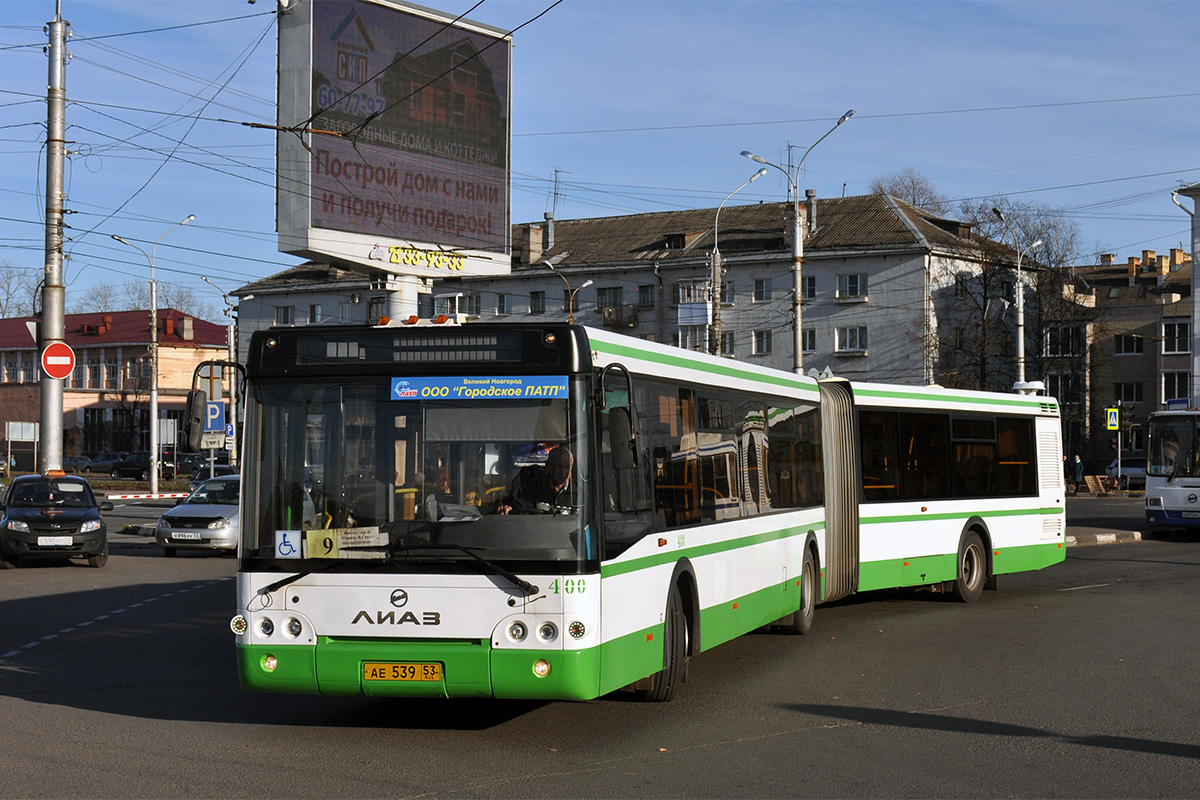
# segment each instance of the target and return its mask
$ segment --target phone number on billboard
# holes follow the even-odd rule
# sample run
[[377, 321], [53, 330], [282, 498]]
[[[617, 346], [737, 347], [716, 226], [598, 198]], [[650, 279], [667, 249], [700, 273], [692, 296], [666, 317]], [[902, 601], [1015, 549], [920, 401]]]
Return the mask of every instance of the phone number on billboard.
[[317, 91], [317, 103], [323, 109], [331, 109], [336, 106], [340, 111], [356, 116], [366, 117], [383, 111], [385, 107], [384, 99], [380, 96], [361, 93], [357, 92], [344, 94], [339, 89], [326, 85], [321, 85]]

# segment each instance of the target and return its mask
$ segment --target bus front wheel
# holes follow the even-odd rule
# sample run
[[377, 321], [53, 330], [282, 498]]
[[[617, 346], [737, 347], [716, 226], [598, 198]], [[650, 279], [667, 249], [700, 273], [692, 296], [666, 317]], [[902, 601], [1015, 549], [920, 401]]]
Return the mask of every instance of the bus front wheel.
[[649, 688], [645, 690], [644, 699], [653, 702], [666, 702], [672, 699], [683, 678], [687, 653], [687, 625], [678, 584], [671, 588], [667, 606], [665, 630], [665, 661], [663, 669], [651, 677]]
[[953, 583], [952, 593], [961, 602], [974, 602], [981, 597], [987, 578], [987, 559], [982, 540], [976, 532], [970, 532], [963, 540], [957, 560], [957, 575]]

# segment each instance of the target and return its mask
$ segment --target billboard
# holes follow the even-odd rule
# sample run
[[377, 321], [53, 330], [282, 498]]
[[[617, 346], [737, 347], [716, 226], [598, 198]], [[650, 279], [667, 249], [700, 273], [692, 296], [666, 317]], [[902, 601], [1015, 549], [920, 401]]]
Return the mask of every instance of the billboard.
[[308, 258], [325, 258], [422, 278], [507, 274], [510, 267], [510, 117], [511, 39], [506, 32], [411, 4], [378, 0], [290, 0], [279, 17], [279, 80], [277, 154], [277, 226], [280, 251]]

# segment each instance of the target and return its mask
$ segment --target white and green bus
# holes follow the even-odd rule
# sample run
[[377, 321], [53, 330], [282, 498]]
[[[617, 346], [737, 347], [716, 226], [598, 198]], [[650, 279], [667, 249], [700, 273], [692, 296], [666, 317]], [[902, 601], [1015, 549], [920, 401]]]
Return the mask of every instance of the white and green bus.
[[[672, 698], [692, 656], [765, 625], [800, 634], [810, 629], [816, 605], [862, 591], [908, 586], [933, 586], [971, 602], [1000, 574], [1043, 568], [1064, 559], [1064, 494], [1057, 404], [1051, 398], [818, 380], [574, 325], [479, 324], [277, 328], [253, 335], [248, 362], [237, 614], [232, 621], [242, 685], [248, 690], [414, 697], [591, 699], [627, 686], [653, 701]], [[558, 447], [573, 455], [566, 484], [550, 478]]]

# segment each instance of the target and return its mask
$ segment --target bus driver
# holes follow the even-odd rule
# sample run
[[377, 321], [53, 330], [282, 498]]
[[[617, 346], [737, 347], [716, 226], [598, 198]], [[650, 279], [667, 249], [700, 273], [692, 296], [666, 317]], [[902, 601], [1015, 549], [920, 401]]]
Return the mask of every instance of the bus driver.
[[511, 494], [500, 501], [496, 509], [498, 514], [548, 512], [557, 507], [570, 506], [570, 482], [573, 466], [573, 456], [566, 446], [557, 446], [548, 452], [545, 468], [527, 467], [521, 470], [513, 484]]

